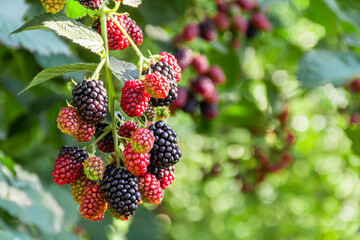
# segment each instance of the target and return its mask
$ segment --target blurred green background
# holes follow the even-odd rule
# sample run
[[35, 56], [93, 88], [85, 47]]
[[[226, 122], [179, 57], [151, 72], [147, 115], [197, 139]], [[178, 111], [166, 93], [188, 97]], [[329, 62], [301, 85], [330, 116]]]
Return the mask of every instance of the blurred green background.
[[[316, 239], [337, 240], [360, 239], [360, 172], [360, 130], [357, 124], [350, 125], [350, 116], [360, 112], [359, 94], [351, 93], [345, 86], [360, 74], [360, 1], [353, 0], [260, 0], [261, 6], [269, 8], [267, 14], [274, 27], [271, 32], [261, 32], [252, 40], [243, 40], [240, 50], [232, 50], [228, 33], [220, 33], [217, 41], [210, 43], [198, 39], [188, 44], [195, 52], [205, 54], [212, 65], [220, 65], [226, 73], [227, 81], [218, 87], [221, 96], [219, 117], [211, 121], [201, 116], [194, 117], [179, 111], [167, 121], [178, 134], [183, 156], [176, 168], [176, 180], [165, 192], [163, 203], [158, 206], [141, 204], [135, 216], [128, 222], [117, 221], [107, 214], [104, 221], [92, 222], [82, 219], [73, 200], [69, 186], [59, 186], [53, 183], [51, 174], [58, 149], [64, 145], [80, 145], [71, 137], [60, 133], [56, 126], [56, 119], [59, 109], [71, 98], [72, 78], [80, 82], [86, 73], [66, 74], [36, 87], [22, 94], [17, 95], [42, 69], [77, 62], [98, 62], [97, 56], [46, 30], [31, 31], [9, 36], [9, 34], [28, 20], [44, 11], [39, 0], [0, 0], [0, 239], [223, 239], [290, 239], [303, 240]], [[213, 16], [216, 12], [216, 4], [210, 0], [185, 0], [181, 1], [143, 0], [143, 4], [137, 9], [124, 8], [144, 31], [144, 42], [139, 48], [144, 52], [176, 51], [171, 40], [189, 22], [197, 21], [205, 15]], [[259, 161], [254, 149], [259, 149], [275, 164], [283, 152], [289, 152], [293, 159], [289, 167], [276, 173], [269, 173], [257, 184]], [[286, 127], [297, 137], [294, 145], [287, 149], [284, 138], [285, 131], [277, 116], [283, 112], [287, 103], [291, 112]], [[118, 58], [136, 63], [135, 53], [130, 48], [124, 51], [111, 53]], [[194, 70], [186, 70], [179, 85], [186, 86], [195, 75]], [[61, 13], [70, 15], [72, 0], [68, 0], [68, 7]], [[91, 19], [86, 17], [80, 21], [90, 25]], [[188, 12], [198, 12], [194, 16]]]

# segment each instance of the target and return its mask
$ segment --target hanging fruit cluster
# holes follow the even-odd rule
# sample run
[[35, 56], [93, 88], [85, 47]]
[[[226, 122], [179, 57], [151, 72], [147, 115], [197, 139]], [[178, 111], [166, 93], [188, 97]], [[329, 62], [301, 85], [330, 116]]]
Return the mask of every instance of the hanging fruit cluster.
[[201, 38], [206, 41], [210, 42], [215, 41], [220, 33], [230, 32], [232, 37], [231, 42], [231, 46], [234, 50], [238, 49], [245, 40], [255, 37], [258, 31], [271, 31], [272, 25], [260, 7], [256, 0], [240, 0], [234, 1], [214, 0], [218, 10], [215, 16], [211, 17], [207, 16], [200, 23], [194, 22], [188, 23], [184, 28], [182, 32], [174, 38], [174, 44], [179, 48], [175, 54], [180, 67], [183, 71], [191, 65], [198, 75], [195, 79], [191, 80], [189, 86], [179, 88], [178, 98], [170, 108], [173, 112], [180, 108], [185, 112], [193, 115], [197, 113], [199, 106], [202, 114], [209, 119], [217, 117], [219, 113], [218, 104], [220, 99], [219, 94], [216, 89], [216, 86], [225, 82], [226, 78], [222, 68], [216, 65], [211, 67], [206, 56], [201, 54], [193, 53], [191, 48], [184, 46], [198, 38]]
[[[66, 107], [61, 109], [57, 118], [57, 126], [65, 134], [73, 135], [77, 142], [90, 142], [84, 149], [65, 146], [61, 148], [52, 173], [53, 181], [59, 185], [70, 184], [74, 200], [80, 205], [79, 210], [83, 218], [95, 221], [104, 219], [105, 210], [110, 210], [115, 218], [127, 221], [135, 212], [142, 201], [153, 204], [160, 204], [164, 196], [164, 191], [174, 180], [175, 164], [179, 162], [182, 154], [178, 144], [177, 134], [165, 122], [170, 113], [167, 107], [175, 101], [178, 96], [177, 82], [181, 80], [181, 70], [176, 59], [172, 54], [165, 52], [145, 58], [136, 46], [143, 42], [143, 36], [142, 31], [128, 15], [123, 13], [115, 13], [122, 1], [117, 1], [116, 8], [111, 12], [108, 8], [105, 14], [103, 1], [79, 1], [84, 7], [95, 10], [99, 10], [99, 17], [94, 20], [92, 28], [100, 34], [104, 40], [105, 46], [101, 61], [91, 78], [76, 84], [72, 92], [72, 102]], [[116, 93], [114, 89], [111, 76], [107, 75], [107, 86], [99, 79], [101, 70], [104, 66], [108, 70], [109, 50], [122, 50], [132, 46], [140, 58], [138, 67], [139, 73], [138, 79], [128, 79], [124, 84], [120, 98]], [[120, 102], [121, 110], [115, 111], [116, 102]], [[126, 121], [125, 114], [132, 120]]]

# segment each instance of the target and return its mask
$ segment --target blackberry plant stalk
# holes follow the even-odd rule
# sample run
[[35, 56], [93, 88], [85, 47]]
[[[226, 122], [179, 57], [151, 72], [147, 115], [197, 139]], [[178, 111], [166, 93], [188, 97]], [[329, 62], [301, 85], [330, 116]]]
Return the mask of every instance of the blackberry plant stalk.
[[[112, 130], [114, 141], [114, 147], [116, 154], [116, 161], [118, 162], [117, 160], [120, 155], [120, 153], [118, 147], [118, 141], [116, 128], [115, 107], [115, 103], [116, 93], [115, 91], [111, 73], [109, 67], [110, 63], [109, 52], [108, 44], [107, 31], [107, 19], [106, 14], [104, 10], [104, 5], [100, 10], [100, 18], [102, 35], [104, 43], [105, 51], [105, 72], [108, 86], [109, 102], [109, 109], [112, 121]], [[118, 165], [119, 167], [119, 162]]]

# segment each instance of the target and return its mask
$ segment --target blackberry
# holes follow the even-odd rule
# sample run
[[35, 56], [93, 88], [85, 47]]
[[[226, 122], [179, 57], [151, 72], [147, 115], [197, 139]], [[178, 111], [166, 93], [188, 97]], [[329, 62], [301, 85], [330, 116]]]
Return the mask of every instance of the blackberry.
[[[114, 141], [112, 132], [110, 131], [109, 133], [104, 136], [101, 140], [97, 142], [97, 148], [101, 151], [107, 153], [114, 152]], [[95, 137], [97, 138], [103, 134], [106, 127], [108, 127], [109, 124], [104, 123], [100, 123], [95, 125], [96, 129], [95, 133]]]
[[107, 166], [105, 171], [104, 176], [100, 185], [103, 196], [105, 197], [111, 208], [115, 213], [126, 218], [134, 214], [138, 207], [138, 203], [139, 203], [141, 199], [141, 195], [138, 186], [138, 178], [126, 170], [122, 168], [116, 168], [116, 164], [112, 164]]
[[205, 21], [200, 24], [200, 35], [204, 40], [209, 41], [214, 41], [217, 37], [217, 27], [215, 23], [212, 19], [206, 19]]
[[156, 110], [152, 104], [149, 104], [145, 113], [144, 114], [149, 122], [155, 122], [156, 120]]
[[174, 166], [170, 166], [169, 168], [162, 169], [151, 164], [147, 167], [147, 171], [152, 174], [159, 180], [161, 188], [165, 190], [168, 186], [172, 184], [172, 183], [175, 178], [175, 173], [174, 175], [175, 168]]
[[88, 157], [88, 155], [86, 151], [85, 150], [78, 147], [77, 146], [73, 147], [63, 146], [60, 150], [59, 157], [62, 156], [68, 157], [81, 163], [87, 159]]
[[104, 0], [75, 0], [78, 2], [83, 6], [86, 8], [93, 10], [98, 9], [100, 9], [101, 5], [103, 4]]
[[199, 103], [196, 99], [194, 94], [191, 91], [188, 95], [187, 101], [185, 105], [182, 109], [184, 112], [191, 114], [194, 114], [196, 111], [199, 105]]
[[65, 184], [74, 183], [77, 179], [81, 175], [82, 163], [88, 156], [85, 150], [80, 149], [77, 147], [62, 147], [58, 156], [55, 163], [54, 169], [52, 173], [53, 181], [58, 184], [61, 185]]
[[150, 132], [151, 131], [155, 138], [154, 146], [150, 152], [151, 154], [151, 158], [150, 160], [153, 165], [163, 168], [169, 167], [177, 163], [182, 155], [177, 143], [177, 137], [176, 133], [172, 130], [170, 126], [166, 125], [164, 121], [159, 121], [149, 127]]
[[182, 71], [186, 69], [189, 65], [190, 66], [193, 60], [193, 55], [192, 50], [186, 47], [181, 47], [180, 49], [175, 52], [175, 56], [177, 60], [178, 64], [182, 70]]
[[258, 30], [253, 23], [250, 22], [248, 25], [248, 28], [246, 34], [247, 39], [251, 39], [255, 37], [257, 35], [258, 31]]
[[162, 61], [158, 61], [157, 63], [151, 65], [149, 69], [143, 72], [143, 74], [146, 74], [157, 71], [158, 72], [162, 75], [167, 77], [169, 79], [170, 83], [170, 89], [168, 94], [167, 97], [163, 98], [151, 98], [150, 100], [152, 104], [154, 107], [161, 106], [168, 106], [174, 102], [177, 97], [178, 87], [177, 89], [177, 84], [175, 78], [175, 73], [170, 65], [166, 62]]
[[76, 88], [72, 92], [73, 98], [73, 102], [83, 120], [87, 122], [87, 123], [91, 123], [95, 124], [100, 122], [105, 119], [108, 108], [108, 98], [106, 94], [106, 91], [104, 87], [102, 82], [98, 80], [85, 80], [81, 83], [77, 84]]

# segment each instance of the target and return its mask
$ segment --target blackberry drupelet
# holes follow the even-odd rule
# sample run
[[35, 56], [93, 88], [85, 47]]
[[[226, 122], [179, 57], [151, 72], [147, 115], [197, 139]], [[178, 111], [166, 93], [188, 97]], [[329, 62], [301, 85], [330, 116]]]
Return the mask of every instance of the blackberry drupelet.
[[115, 163], [107, 166], [105, 171], [104, 176], [100, 185], [102, 193], [108, 203], [113, 211], [126, 219], [130, 216], [134, 214], [138, 207], [138, 204], [141, 200], [141, 195], [138, 186], [138, 178], [126, 170], [122, 168], [117, 168]]
[[105, 119], [108, 108], [108, 98], [104, 87], [102, 82], [98, 80], [85, 80], [81, 83], [77, 84], [76, 88], [72, 92], [73, 98], [73, 102], [83, 120], [87, 122], [87, 123], [91, 123], [95, 124], [100, 122]]
[[177, 143], [177, 137], [176, 133], [172, 130], [170, 126], [166, 125], [164, 121], [159, 121], [149, 127], [149, 129], [153, 134], [155, 138], [154, 146], [150, 152], [151, 154], [151, 164], [152, 164], [161, 168], [167, 168], [177, 163], [182, 155]]

